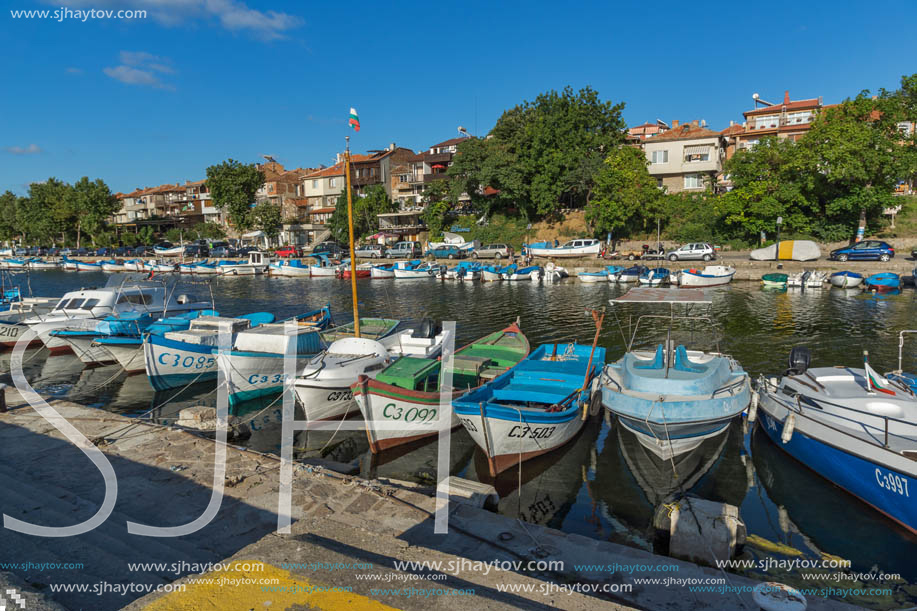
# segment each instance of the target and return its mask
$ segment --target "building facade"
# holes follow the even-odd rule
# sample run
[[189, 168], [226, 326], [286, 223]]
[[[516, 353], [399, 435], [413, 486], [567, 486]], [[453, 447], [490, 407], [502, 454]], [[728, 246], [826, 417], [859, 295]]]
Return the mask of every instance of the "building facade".
[[716, 184], [717, 177], [722, 171], [722, 164], [725, 153], [721, 133], [709, 129], [696, 120], [689, 123], [680, 124], [673, 120], [671, 129], [657, 134], [643, 142], [643, 148], [649, 163], [648, 171], [657, 181], [657, 185], [671, 193], [701, 191]]

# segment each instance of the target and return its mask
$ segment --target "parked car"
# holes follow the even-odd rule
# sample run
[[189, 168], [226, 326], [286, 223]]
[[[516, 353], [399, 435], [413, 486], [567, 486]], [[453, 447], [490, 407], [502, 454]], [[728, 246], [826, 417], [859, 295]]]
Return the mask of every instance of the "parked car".
[[691, 243], [682, 246], [675, 250], [668, 252], [666, 256], [670, 261], [697, 260], [709, 261], [716, 258], [716, 252], [712, 245], [705, 243]]
[[66, 247], [61, 249], [60, 248], [59, 254], [62, 256], [73, 256], [74, 254], [73, 249], [69, 248], [70, 247]]
[[429, 249], [426, 254], [434, 257], [438, 259], [446, 258], [451, 260], [452, 259], [464, 258], [468, 255], [456, 246], [452, 245], [442, 245], [434, 249]]
[[416, 241], [404, 241], [395, 243], [386, 253], [386, 258], [409, 258], [421, 256], [422, 252], [420, 243]]
[[894, 257], [895, 253], [894, 248], [886, 242], [877, 240], [863, 240], [851, 246], [832, 250], [828, 258], [834, 260], [844, 262], [850, 260], [876, 260], [885, 262]]
[[312, 254], [324, 254], [332, 258], [338, 258], [342, 257], [345, 251], [341, 245], [333, 241], [326, 241], [315, 246], [312, 251]]
[[235, 256], [242, 258], [248, 258], [249, 252], [254, 252], [260, 250], [256, 247], [252, 246], [243, 246], [236, 250]]
[[384, 256], [386, 251], [385, 247], [379, 244], [364, 244], [358, 246], [355, 250], [355, 254], [357, 257], [368, 258], [380, 258]]
[[47, 249], [45, 255], [50, 256], [56, 256], [60, 255], [61, 249], [57, 247], [52, 247]]
[[110, 249], [107, 247], [101, 247], [92, 252], [93, 256], [98, 256], [102, 257], [111, 255], [110, 254]]
[[141, 245], [134, 248], [130, 253], [134, 256], [143, 256], [147, 254], [152, 251], [149, 246]]
[[13, 252], [14, 256], [26, 256], [28, 253], [27, 249], [20, 247], [16, 247]]
[[496, 243], [483, 246], [480, 248], [474, 250], [471, 255], [473, 259], [484, 258], [491, 258], [495, 259], [510, 258], [514, 255], [514, 249], [509, 245], [502, 243]]
[[294, 246], [284, 246], [274, 251], [278, 257], [282, 257], [282, 258], [299, 256], [300, 252], [298, 248]]
[[220, 245], [222, 246], [213, 246], [210, 248], [210, 252], [209, 256], [213, 258], [225, 258], [229, 257], [229, 248], [226, 246]]
[[185, 246], [184, 255], [185, 257], [200, 258], [204, 258], [209, 256], [209, 250], [206, 250], [207, 246], [202, 246], [198, 244], [192, 244]]

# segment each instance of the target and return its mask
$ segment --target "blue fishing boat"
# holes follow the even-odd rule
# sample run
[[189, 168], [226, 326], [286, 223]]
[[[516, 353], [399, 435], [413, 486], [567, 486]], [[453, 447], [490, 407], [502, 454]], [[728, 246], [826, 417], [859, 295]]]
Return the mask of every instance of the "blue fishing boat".
[[504, 274], [509, 274], [513, 273], [517, 270], [517, 266], [514, 263], [509, 265], [503, 266], [492, 265], [483, 267], [481, 276], [483, 281], [498, 281], [503, 279]]
[[845, 271], [836, 272], [830, 275], [829, 280], [832, 286], [843, 288], [852, 288], [860, 286], [864, 280], [864, 275], [854, 272], [845, 270]]
[[299, 259], [283, 259], [269, 263], [269, 273], [273, 276], [296, 277], [306, 277], [311, 276], [310, 264]]
[[781, 376], [760, 377], [757, 388], [759, 398], [757, 410], [749, 412], [749, 421], [759, 416], [761, 427], [773, 443], [805, 466], [901, 525], [912, 533], [917, 535], [917, 503], [910, 498], [910, 488], [917, 488], [917, 400], [911, 388], [874, 371], [865, 357], [863, 368], [839, 367], [809, 367], [811, 359], [808, 349], [797, 347], [790, 354], [789, 369]]
[[[490, 382], [453, 401], [453, 408], [461, 423], [487, 457], [490, 473], [494, 476], [526, 460], [559, 448], [571, 440], [582, 428], [588, 408], [596, 406], [598, 395], [593, 383], [605, 361], [605, 349], [594, 345], [562, 344], [545, 344], [540, 346], [525, 359]], [[454, 375], [478, 375], [490, 366], [486, 359], [464, 358], [456, 354], [453, 365]]]
[[898, 289], [900, 286], [900, 278], [898, 274], [887, 272], [874, 274], [865, 279], [865, 284], [867, 288], [878, 291], [888, 291]]
[[210, 316], [201, 316], [192, 320], [187, 330], [166, 332], [162, 335], [146, 334], [143, 344], [145, 367], [150, 382], [154, 389], [161, 390], [178, 387], [197, 382], [216, 379], [217, 373], [216, 355], [220, 334], [227, 333], [230, 337], [230, 347], [238, 332], [263, 324], [272, 323], [275, 319], [271, 313], [258, 312], [233, 318]]
[[643, 274], [649, 271], [648, 267], [641, 265], [636, 265], [619, 272], [617, 280], [620, 283], [636, 283]]
[[[675, 306], [711, 305], [711, 300], [702, 289], [674, 290], [642, 287], [632, 289], [626, 295], [610, 300], [613, 306], [624, 304], [667, 304], [672, 310], [668, 316], [646, 315], [639, 317], [624, 356], [616, 362], [606, 366], [602, 374], [602, 403], [618, 420], [620, 424], [635, 434], [642, 445], [664, 460], [692, 450], [705, 440], [722, 432], [749, 404], [751, 397], [750, 377], [735, 360], [721, 353], [690, 350], [672, 339], [675, 320], [708, 321], [706, 317], [675, 316]], [[665, 342], [656, 345], [654, 349], [634, 350], [634, 343], [643, 318], [669, 320], [669, 326]]]
[[614, 281], [617, 279], [617, 275], [625, 268], [619, 266], [609, 265], [604, 269], [597, 272], [580, 272], [577, 275], [581, 282], [588, 283], [594, 283]]
[[639, 281], [640, 285], [657, 286], [668, 283], [670, 278], [670, 272], [668, 269], [661, 267], [649, 269], [644, 270], [639, 277]]
[[140, 334], [136, 334], [129, 328], [130, 333], [100, 335], [94, 338], [91, 345], [103, 348], [121, 365], [122, 369], [128, 373], [139, 373], [145, 370], [142, 346], [146, 335], [162, 335], [167, 332], [185, 330], [189, 328], [191, 321], [201, 316], [220, 316], [219, 312], [205, 309], [182, 312], [166, 317], [161, 318], [140, 329]]
[[536, 281], [542, 278], [543, 272], [542, 268], [539, 266], [528, 266], [526, 267], [518, 268], [504, 272], [501, 277], [505, 281], [520, 281], [524, 280], [529, 281]]

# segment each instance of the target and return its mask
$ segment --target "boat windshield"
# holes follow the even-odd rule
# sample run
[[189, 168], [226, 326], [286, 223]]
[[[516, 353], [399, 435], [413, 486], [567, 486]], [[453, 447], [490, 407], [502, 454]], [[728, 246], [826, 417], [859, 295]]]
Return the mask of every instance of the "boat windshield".
[[[713, 301], [704, 289], [678, 289], [643, 287], [630, 288], [626, 294], [610, 300], [612, 311], [622, 335], [627, 351], [632, 351], [642, 324], [645, 332], [640, 345], [656, 344], [664, 340], [666, 347], [673, 342], [675, 334], [688, 333], [690, 337], [689, 344], [696, 344], [697, 323], [701, 323], [708, 329], [714, 331], [712, 345], [719, 354], [719, 335], [714, 321], [708, 314], [694, 315], [692, 308], [698, 305], [708, 310]], [[618, 315], [620, 309], [631, 304], [667, 304], [670, 309], [669, 314], [640, 314], [634, 323], [633, 314], [628, 313], [627, 333]], [[684, 314], [676, 314], [677, 306], [683, 306]], [[664, 339], [659, 337], [664, 334]]]

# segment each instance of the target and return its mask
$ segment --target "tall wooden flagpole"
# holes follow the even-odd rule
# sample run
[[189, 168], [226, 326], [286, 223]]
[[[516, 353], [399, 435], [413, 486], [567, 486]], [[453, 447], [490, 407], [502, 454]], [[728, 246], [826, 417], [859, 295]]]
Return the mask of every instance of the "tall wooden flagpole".
[[350, 248], [352, 299], [354, 322], [354, 337], [360, 338], [360, 322], [358, 309], [357, 276], [355, 266], [355, 249], [353, 219], [353, 212], [351, 188], [350, 166], [351, 158], [349, 147], [349, 136], [345, 136], [346, 144], [344, 156], [345, 164], [345, 182], [347, 194], [348, 220]]

